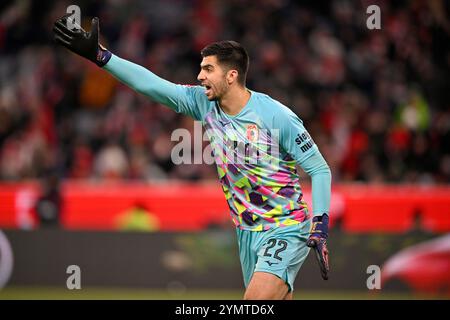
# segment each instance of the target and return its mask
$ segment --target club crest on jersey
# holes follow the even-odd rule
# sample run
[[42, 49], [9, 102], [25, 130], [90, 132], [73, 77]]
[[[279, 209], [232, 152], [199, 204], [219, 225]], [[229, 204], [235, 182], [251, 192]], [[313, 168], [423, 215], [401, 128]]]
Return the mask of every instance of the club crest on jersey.
[[258, 141], [259, 133], [258, 128], [256, 124], [251, 124], [247, 125], [246, 133], [247, 139], [251, 142], [256, 142]]

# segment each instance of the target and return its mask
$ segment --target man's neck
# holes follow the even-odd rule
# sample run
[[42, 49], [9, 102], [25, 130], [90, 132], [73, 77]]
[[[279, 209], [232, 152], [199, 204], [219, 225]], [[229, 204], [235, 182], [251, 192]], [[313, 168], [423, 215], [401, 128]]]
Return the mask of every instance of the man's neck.
[[218, 101], [220, 108], [227, 114], [233, 116], [239, 114], [248, 102], [251, 96], [251, 92], [247, 88], [243, 87], [240, 87], [230, 91]]

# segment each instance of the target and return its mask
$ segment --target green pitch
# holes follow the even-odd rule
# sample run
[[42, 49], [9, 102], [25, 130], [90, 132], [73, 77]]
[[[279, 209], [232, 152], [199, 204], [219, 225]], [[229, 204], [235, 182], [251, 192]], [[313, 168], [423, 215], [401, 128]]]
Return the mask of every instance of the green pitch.
[[[197, 300], [240, 300], [243, 295], [243, 291], [237, 290], [193, 290], [195, 289], [173, 291], [163, 290], [115, 288], [95, 288], [91, 287], [78, 290], [71, 290], [53, 287], [8, 287], [0, 290], [0, 300], [11, 299], [49, 300], [64, 299], [107, 300], [113, 299], [116, 300], [172, 300], [176, 299]], [[450, 297], [442, 296], [436, 296], [416, 295], [404, 293], [391, 293], [360, 291], [299, 291], [294, 294], [294, 299], [301, 300], [330, 300], [381, 299], [449, 299]]]

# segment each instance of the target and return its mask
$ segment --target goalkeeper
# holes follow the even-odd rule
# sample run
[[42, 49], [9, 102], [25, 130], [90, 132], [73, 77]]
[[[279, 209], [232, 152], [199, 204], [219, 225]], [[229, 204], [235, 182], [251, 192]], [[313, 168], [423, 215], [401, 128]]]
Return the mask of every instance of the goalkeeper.
[[[68, 28], [68, 14], [55, 22], [53, 30], [57, 42], [73, 52], [92, 61], [131, 88], [157, 102], [165, 105], [177, 112], [188, 115], [202, 123], [207, 132], [217, 167], [220, 182], [229, 206], [231, 217], [236, 227], [240, 259], [246, 291], [243, 299], [292, 299], [295, 278], [311, 247], [315, 250], [324, 280], [328, 275], [328, 253], [326, 241], [328, 236], [328, 218], [331, 189], [331, 173], [329, 167], [301, 121], [290, 109], [266, 95], [246, 88], [246, 76], [249, 64], [248, 54], [239, 43], [232, 41], [223, 41], [210, 44], [201, 51], [202, 59], [198, 76], [199, 86], [177, 85], [161, 78], [144, 68], [111, 53], [98, 42], [99, 32], [99, 18], [93, 18], [90, 33], [80, 28], [72, 30]], [[296, 168], [296, 163], [311, 176], [312, 186], [313, 218], [309, 213], [306, 203], [302, 199], [302, 193]]]

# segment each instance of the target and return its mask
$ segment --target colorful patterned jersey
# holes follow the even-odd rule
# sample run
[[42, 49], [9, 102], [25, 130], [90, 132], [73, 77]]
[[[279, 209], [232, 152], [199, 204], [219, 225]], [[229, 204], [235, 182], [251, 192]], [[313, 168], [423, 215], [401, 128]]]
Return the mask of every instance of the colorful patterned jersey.
[[274, 227], [298, 224], [308, 218], [307, 204], [302, 200], [302, 193], [296, 168], [296, 163], [300, 163], [311, 154], [319, 151], [301, 121], [290, 109], [265, 94], [252, 91], [249, 101], [238, 115], [232, 116], [225, 113], [216, 102], [209, 102], [204, 95], [204, 89], [200, 87], [187, 87], [187, 91], [196, 99], [196, 110], [178, 109], [178, 111], [191, 115], [202, 122], [210, 141], [210, 147], [216, 163], [220, 182], [230, 209], [231, 216], [236, 226], [244, 230], [261, 231]]
[[265, 94], [250, 91], [251, 97], [240, 113], [234, 116], [227, 115], [216, 102], [207, 100], [204, 87], [196, 86], [177, 85], [159, 77], [141, 66], [112, 55], [110, 60], [103, 68], [135, 90], [149, 97], [155, 101], [168, 106], [177, 112], [188, 115], [202, 122], [210, 141], [211, 151], [216, 162], [219, 177], [233, 220], [237, 227], [244, 230], [263, 231], [275, 227], [297, 224], [308, 218], [307, 204], [302, 199], [302, 193], [295, 165], [299, 165], [311, 176], [314, 214], [328, 213], [329, 209], [331, 188], [331, 175], [328, 166], [299, 118], [288, 108]]

